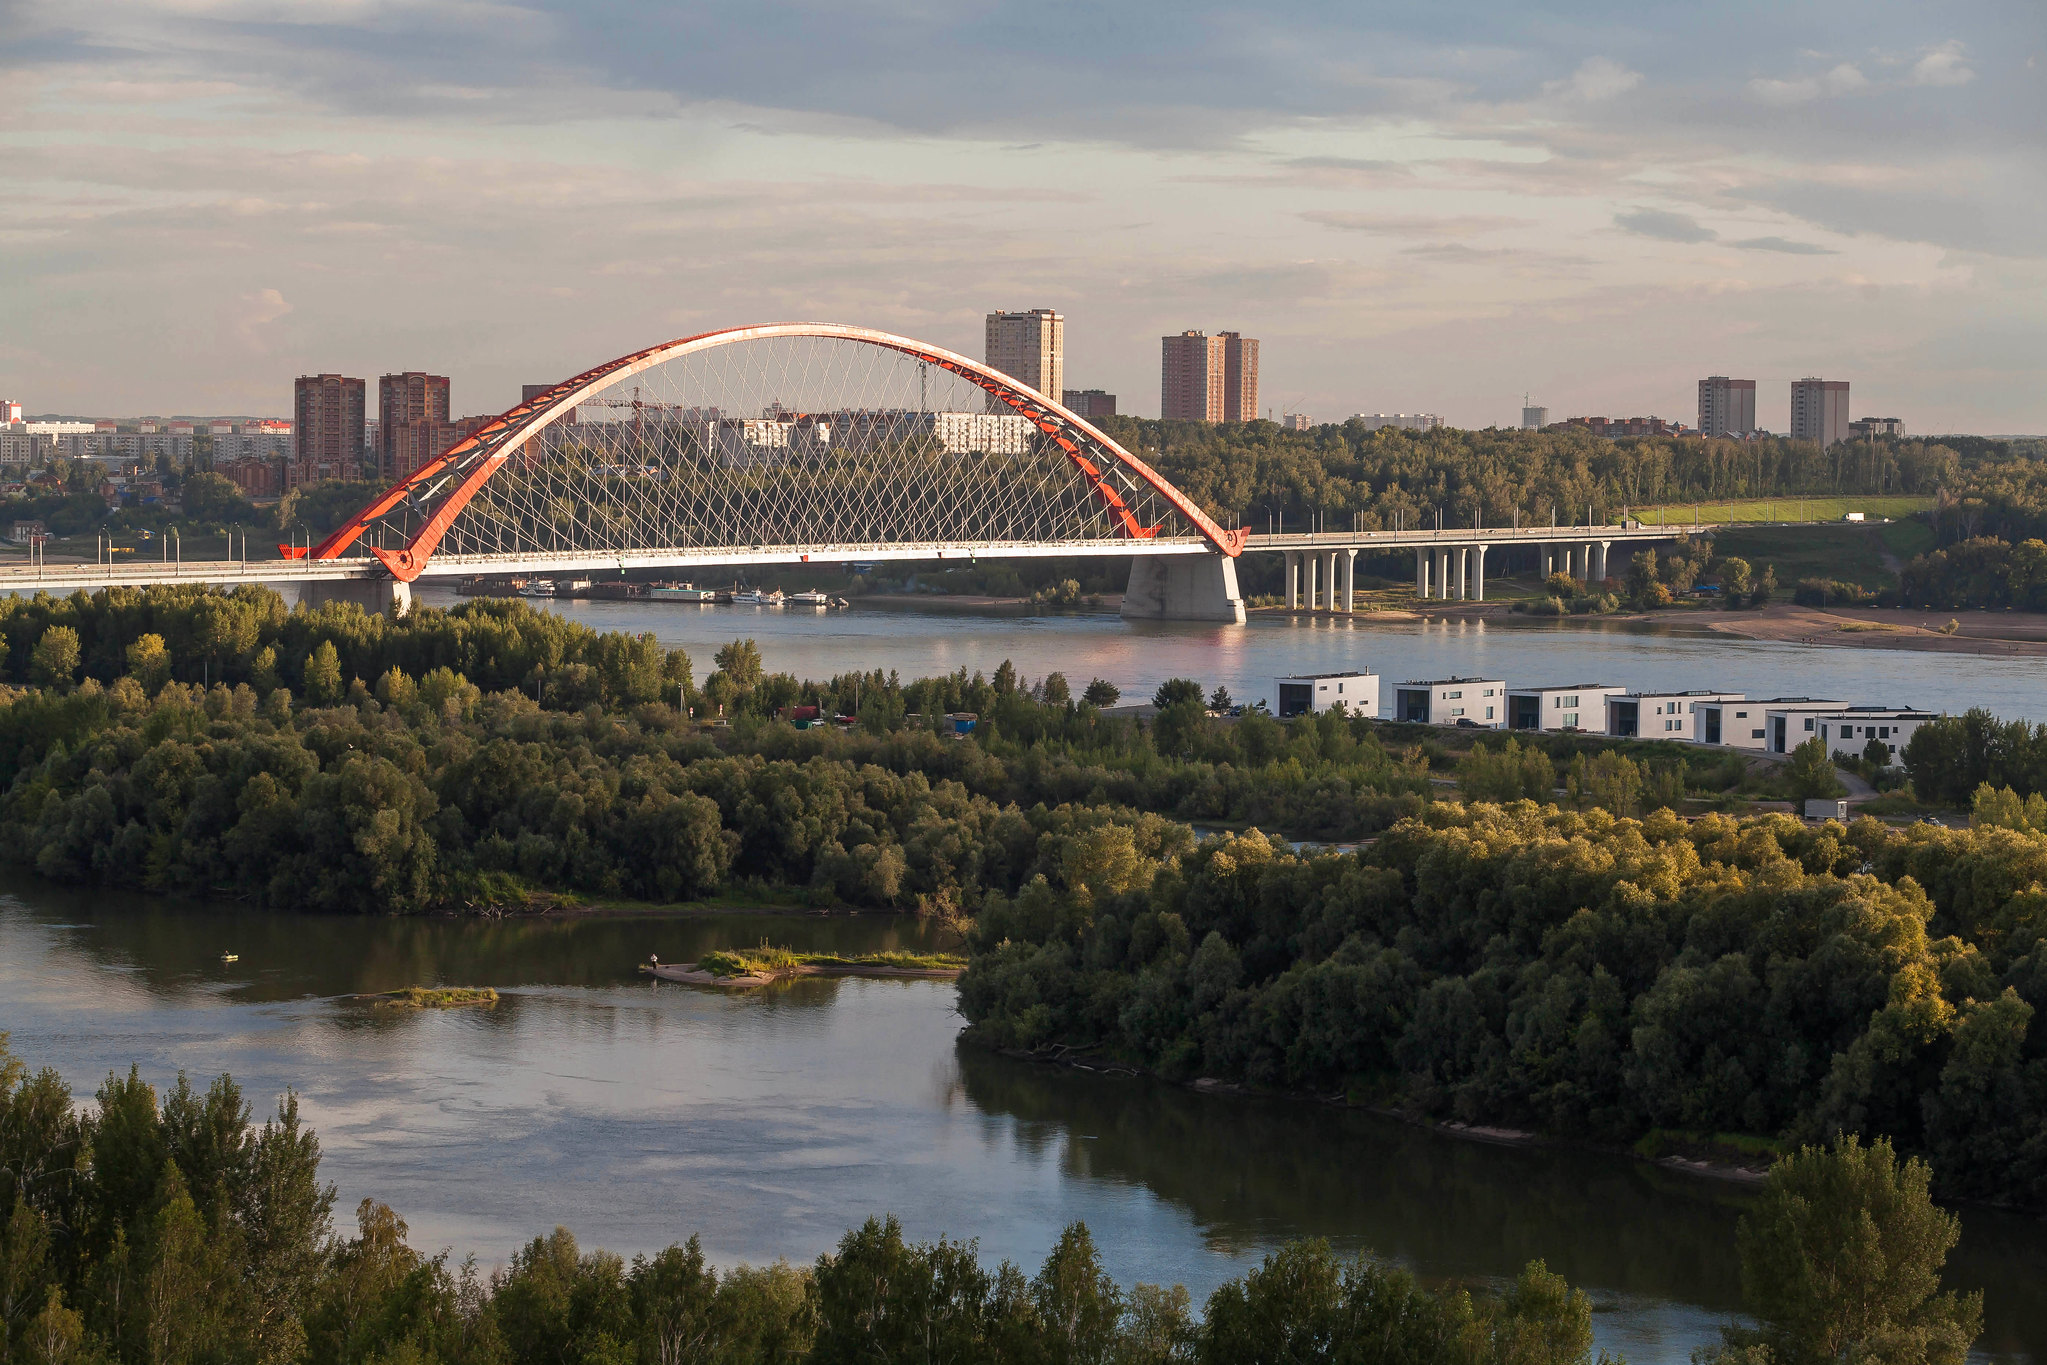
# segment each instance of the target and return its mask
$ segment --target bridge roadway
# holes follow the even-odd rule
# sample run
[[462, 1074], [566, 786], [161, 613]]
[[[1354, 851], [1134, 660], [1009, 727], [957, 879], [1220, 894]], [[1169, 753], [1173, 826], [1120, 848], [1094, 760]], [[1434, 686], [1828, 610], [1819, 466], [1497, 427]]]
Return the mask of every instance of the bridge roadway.
[[[1712, 527], [1669, 528], [1629, 525], [1261, 534], [1248, 535], [1243, 552], [1284, 554], [1289, 607], [1352, 609], [1356, 554], [1412, 549], [1416, 552], [1418, 594], [1443, 600], [1483, 600], [1485, 555], [1503, 546], [1541, 548], [1545, 569], [1595, 581], [1606, 578], [1609, 547], [1617, 543], [1650, 542]], [[1005, 542], [699, 547], [603, 554], [434, 555], [422, 577], [522, 576], [848, 562], [932, 562], [1076, 556], [1133, 557], [1133, 580], [1172, 557], [1208, 555], [1210, 546], [1198, 537], [1138, 541], [1126, 538], [1052, 543]], [[26, 593], [179, 583], [223, 585], [258, 583], [297, 588], [301, 602], [353, 600], [368, 608], [406, 610], [411, 592], [371, 556], [322, 560], [161, 561], [131, 558], [113, 562], [36, 561], [0, 564], [0, 592]], [[1200, 593], [1236, 598], [1233, 572]], [[1230, 614], [1241, 620], [1241, 602]]]

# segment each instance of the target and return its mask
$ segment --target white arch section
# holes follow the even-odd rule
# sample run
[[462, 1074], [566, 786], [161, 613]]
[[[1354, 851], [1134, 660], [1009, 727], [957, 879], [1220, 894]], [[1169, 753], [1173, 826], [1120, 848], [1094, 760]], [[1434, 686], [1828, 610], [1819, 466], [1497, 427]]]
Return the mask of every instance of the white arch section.
[[[847, 341], [880, 347], [941, 368], [979, 387], [1034, 423], [1081, 472], [1125, 531], [1121, 549], [1156, 535], [1158, 527], [1143, 528], [1108, 476], [1111, 462], [1124, 476], [1158, 495], [1199, 532], [1203, 548], [1232, 560], [1243, 551], [1247, 531], [1222, 529], [1171, 483], [1099, 429], [1058, 402], [975, 360], [913, 339], [873, 329], [826, 323], [790, 322], [708, 331], [623, 356], [576, 376], [511, 409], [385, 491], [311, 551], [279, 548], [290, 556], [324, 560], [340, 557], [369, 528], [400, 507], [410, 508], [420, 519], [401, 548], [394, 551], [372, 545], [370, 551], [398, 581], [410, 583], [422, 574], [455, 518], [504, 463], [538, 434], [592, 398], [656, 366], [703, 351], [750, 342], [790, 338]], [[922, 553], [921, 548], [905, 546], [905, 558]], [[1071, 546], [1049, 552], [1073, 553]]]

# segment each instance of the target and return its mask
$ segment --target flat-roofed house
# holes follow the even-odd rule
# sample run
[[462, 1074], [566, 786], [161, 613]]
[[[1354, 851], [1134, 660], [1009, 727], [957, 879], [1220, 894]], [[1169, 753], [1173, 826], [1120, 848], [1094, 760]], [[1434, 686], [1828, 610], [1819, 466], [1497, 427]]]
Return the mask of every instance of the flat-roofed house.
[[1701, 731], [1699, 707], [1743, 699], [1743, 694], [1701, 690], [1615, 695], [1606, 698], [1604, 733], [1612, 737], [1621, 737], [1719, 743], [1718, 735], [1702, 739], [1711, 730]]
[[[1786, 717], [1843, 709], [1846, 704], [1841, 701], [1795, 697], [1770, 699], [1736, 699], [1732, 701], [1702, 704], [1699, 711], [1701, 742], [1760, 752], [1784, 752], [1768, 720], [1769, 712], [1780, 711]], [[1703, 738], [1710, 730], [1715, 738]], [[1790, 740], [1794, 746], [1802, 735]]]
[[1395, 720], [1452, 727], [1463, 723], [1484, 728], [1498, 728], [1505, 724], [1507, 688], [1503, 680], [1453, 677], [1439, 680], [1419, 680], [1402, 683], [1396, 690]]
[[1608, 696], [1625, 695], [1626, 689], [1622, 686], [1586, 683], [1580, 684], [1511, 688], [1507, 694], [1507, 724], [1510, 729], [1541, 731], [1579, 730], [1598, 731], [1605, 725], [1605, 700]]
[[1815, 732], [1835, 757], [1862, 757], [1872, 739], [1885, 746], [1888, 766], [1899, 765], [1904, 747], [1919, 727], [1935, 719], [1934, 714], [1911, 708], [1889, 708], [1874, 706], [1851, 706], [1805, 718], [1816, 723]]
[[1380, 704], [1380, 676], [1367, 671], [1275, 678], [1276, 714], [1282, 718], [1326, 711], [1341, 706], [1349, 714], [1377, 718]]

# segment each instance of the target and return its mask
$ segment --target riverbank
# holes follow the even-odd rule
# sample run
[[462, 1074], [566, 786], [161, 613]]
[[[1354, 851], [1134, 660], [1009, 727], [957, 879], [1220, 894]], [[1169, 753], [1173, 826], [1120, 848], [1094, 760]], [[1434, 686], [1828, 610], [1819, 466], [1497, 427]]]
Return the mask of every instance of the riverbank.
[[1902, 608], [1815, 608], [1779, 603], [1754, 612], [1718, 613], [1706, 625], [1711, 632], [1751, 640], [1944, 653], [2024, 657], [2047, 656], [2047, 613], [1972, 611], [1945, 612]]
[[846, 957], [824, 954], [796, 954], [781, 950], [742, 950], [709, 954], [695, 963], [662, 963], [653, 960], [640, 965], [640, 973], [659, 979], [683, 984], [729, 988], [753, 988], [788, 979], [811, 976], [847, 976], [941, 980], [955, 980], [966, 969], [964, 960], [947, 955], [889, 953]]

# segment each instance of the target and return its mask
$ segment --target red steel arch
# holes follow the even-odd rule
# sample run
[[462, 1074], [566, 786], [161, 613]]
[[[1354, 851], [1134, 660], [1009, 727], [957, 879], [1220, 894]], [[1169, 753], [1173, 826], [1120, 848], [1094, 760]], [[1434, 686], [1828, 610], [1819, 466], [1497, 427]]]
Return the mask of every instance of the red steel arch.
[[515, 407], [386, 490], [311, 551], [279, 546], [287, 556], [337, 559], [370, 526], [410, 499], [431, 510], [401, 549], [368, 548], [400, 582], [418, 578], [456, 517], [508, 458], [538, 432], [592, 396], [654, 366], [695, 352], [756, 340], [791, 338], [855, 341], [889, 349], [961, 376], [1030, 420], [1060, 447], [1133, 540], [1156, 537], [1159, 527], [1142, 527], [1094, 456], [1103, 453], [1166, 500], [1221, 554], [1234, 558], [1242, 552], [1248, 530], [1223, 530], [1172, 484], [1089, 422], [1052, 400], [967, 357], [911, 339], [871, 329], [820, 323], [781, 323], [712, 331], [672, 341], [615, 359], [576, 376]]

